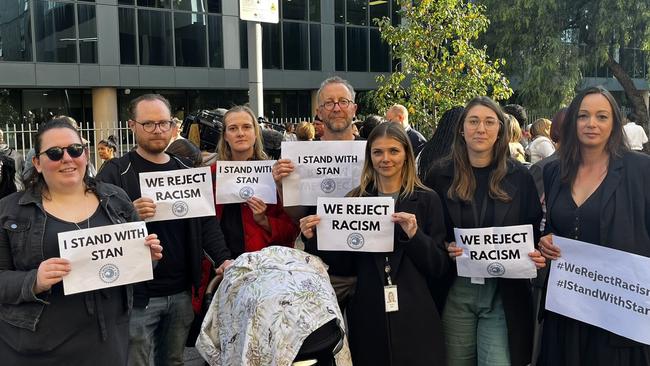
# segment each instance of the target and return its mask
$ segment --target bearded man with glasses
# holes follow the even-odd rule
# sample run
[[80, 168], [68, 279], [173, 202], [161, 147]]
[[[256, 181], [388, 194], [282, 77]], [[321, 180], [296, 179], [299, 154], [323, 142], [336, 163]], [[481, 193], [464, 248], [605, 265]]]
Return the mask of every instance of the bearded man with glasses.
[[[201, 262], [205, 252], [220, 274], [228, 264], [230, 255], [218, 222], [214, 216], [151, 222], [147, 223], [148, 232], [156, 232], [165, 249], [165, 255], [154, 270], [154, 279], [135, 287], [133, 309], [130, 320], [129, 333], [129, 365], [148, 365], [153, 352], [155, 365], [182, 365], [184, 347], [194, 316], [191, 300], [191, 289], [198, 290], [201, 282]], [[146, 94], [131, 101], [129, 125], [137, 141], [137, 148], [119, 158], [109, 160], [98, 176], [99, 180], [117, 185], [124, 189], [131, 198], [141, 220], [155, 216], [156, 206], [152, 199], [141, 196], [138, 173], [192, 168], [192, 163], [188, 160], [171, 155], [165, 151], [177, 128], [171, 117], [170, 104], [163, 96], [156, 94]]]

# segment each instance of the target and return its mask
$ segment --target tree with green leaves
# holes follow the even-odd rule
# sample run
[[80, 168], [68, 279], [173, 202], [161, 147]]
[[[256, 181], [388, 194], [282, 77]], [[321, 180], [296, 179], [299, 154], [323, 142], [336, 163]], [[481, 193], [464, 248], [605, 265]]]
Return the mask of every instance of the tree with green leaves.
[[600, 67], [607, 67], [624, 89], [627, 101], [634, 110], [637, 122], [648, 122], [648, 112], [640, 91], [636, 87], [625, 63], [630, 49], [650, 49], [650, 2], [635, 0], [514, 0], [505, 2], [500, 0], [479, 0], [487, 9], [487, 15], [491, 21], [489, 29], [481, 39], [487, 44], [491, 54], [509, 60], [505, 70], [511, 78], [522, 104], [538, 108], [556, 109], [570, 101], [584, 76], [591, 76], [589, 71]]
[[402, 24], [393, 27], [389, 18], [375, 20], [380, 27], [381, 37], [391, 48], [393, 58], [399, 61], [399, 69], [387, 76], [382, 75], [377, 78], [378, 87], [372, 94], [372, 98], [377, 108], [381, 111], [396, 103], [404, 104], [409, 111], [409, 120], [428, 136], [435, 126], [437, 114], [459, 105], [463, 105], [472, 98], [479, 95], [488, 95], [498, 100], [507, 99], [512, 93], [508, 81], [500, 71], [505, 61], [499, 59], [491, 60], [487, 55], [485, 47], [477, 48], [474, 43], [482, 32], [487, 29], [489, 22], [484, 13], [484, 6], [462, 0], [397, 0], [399, 7]]

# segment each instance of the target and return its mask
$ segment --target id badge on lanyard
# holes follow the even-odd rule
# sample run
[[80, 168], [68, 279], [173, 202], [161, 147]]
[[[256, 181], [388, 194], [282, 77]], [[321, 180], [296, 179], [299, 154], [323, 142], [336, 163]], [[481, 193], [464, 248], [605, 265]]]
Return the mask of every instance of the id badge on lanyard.
[[392, 280], [390, 275], [391, 267], [387, 256], [386, 258], [384, 270], [386, 275], [387, 284], [384, 288], [385, 312], [395, 312], [399, 310], [398, 296], [397, 285], [393, 285]]

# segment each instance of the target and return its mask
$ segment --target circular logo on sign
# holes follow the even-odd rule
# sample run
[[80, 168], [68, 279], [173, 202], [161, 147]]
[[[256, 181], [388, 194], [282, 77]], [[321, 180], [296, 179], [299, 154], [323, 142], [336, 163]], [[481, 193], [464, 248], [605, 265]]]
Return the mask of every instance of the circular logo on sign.
[[111, 283], [115, 281], [119, 278], [119, 273], [120, 275], [119, 269], [116, 265], [112, 264], [107, 264], [103, 266], [102, 266], [99, 272], [99, 276], [102, 281], [106, 283]]
[[495, 262], [488, 265], [487, 270], [488, 273], [493, 276], [502, 276], [506, 272], [505, 268], [501, 263]]
[[179, 217], [185, 216], [188, 212], [188, 205], [183, 201], [176, 201], [172, 206], [172, 210], [173, 214]]
[[244, 186], [244, 187], [240, 189], [239, 194], [240, 198], [247, 200], [253, 196], [254, 194], [255, 193], [253, 188], [248, 186]]
[[347, 239], [347, 245], [353, 249], [359, 249], [363, 247], [364, 243], [364, 238], [362, 234], [358, 233], [351, 233]]
[[330, 193], [334, 191], [336, 188], [336, 182], [332, 179], [327, 178], [329, 179], [324, 179], [321, 183], [321, 190], [326, 193]]

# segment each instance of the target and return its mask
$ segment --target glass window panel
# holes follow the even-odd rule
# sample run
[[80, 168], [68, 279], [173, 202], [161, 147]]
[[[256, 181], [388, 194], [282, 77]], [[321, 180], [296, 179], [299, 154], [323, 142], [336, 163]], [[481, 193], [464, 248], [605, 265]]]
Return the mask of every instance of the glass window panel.
[[367, 61], [368, 59], [368, 32], [367, 28], [347, 27], [347, 67], [348, 71], [368, 71]]
[[247, 21], [240, 21], [240, 58], [240, 62], [241, 68], [248, 68], [248, 55], [247, 34], [248, 36], [247, 29]]
[[223, 31], [222, 20], [221, 16], [210, 15], [208, 18], [208, 25], [209, 49], [209, 53], [210, 67], [216, 67], [223, 68], [224, 63], [223, 44]]
[[130, 8], [118, 8], [119, 27], [120, 47], [120, 64], [137, 64], [136, 51], [136, 42], [135, 19], [135, 10]]
[[370, 12], [370, 21], [369, 25], [376, 26], [376, 23], [372, 20], [376, 18], [382, 19], [380, 18], [384, 17], [389, 17], [390, 13], [389, 12], [389, 0], [372, 0], [368, 3]]
[[367, 4], [367, 0], [347, 0], [347, 24], [360, 25], [367, 25], [367, 17], [368, 13]]
[[14, 0], [12, 1], [0, 1], [0, 61], [32, 61], [32, 46], [29, 4], [28, 0]]
[[140, 65], [156, 65], [173, 66], [172, 39], [171, 12], [165, 12], [146, 10], [138, 10], [139, 49]]
[[295, 70], [309, 70], [309, 53], [309, 39], [308, 34], [309, 28], [307, 23], [283, 22], [284, 31], [283, 34], [284, 40], [283, 44], [284, 52], [284, 69]]
[[335, 23], [345, 24], [345, 1], [347, 0], [334, 0], [335, 2]]
[[390, 70], [391, 59], [390, 56], [390, 47], [384, 42], [381, 39], [380, 33], [378, 29], [370, 29], [370, 72], [389, 72]]
[[397, 0], [392, 0], [391, 9], [392, 7], [392, 25], [395, 26], [399, 25], [401, 22], [401, 18], [399, 14], [400, 7]]
[[34, 14], [35, 22], [36, 60], [39, 62], [60, 62], [77, 63], [77, 38], [75, 28], [75, 21], [74, 4], [68, 3], [56, 3], [52, 1], [35, 2], [35, 10]]
[[206, 23], [205, 15], [194, 13], [174, 13], [175, 40], [176, 66], [207, 67]]
[[307, 0], [282, 0], [282, 11], [283, 19], [303, 20], [307, 20], [307, 11], [308, 9], [307, 4]]
[[205, 8], [204, 5], [203, 0], [176, 0], [172, 2], [175, 10], [182, 10], [196, 12], [205, 12]]
[[97, 52], [97, 38], [96, 15], [96, 10], [94, 5], [85, 5], [79, 4], [77, 9], [78, 21], [79, 43], [80, 63], [97, 63], [98, 59]]
[[172, 0], [137, 0], [137, 5], [139, 6], [146, 7], [163, 8], [167, 8], [167, 9], [171, 8], [171, 4]]
[[321, 19], [320, 14], [320, 8], [321, 4], [320, 0], [309, 0], [309, 20], [313, 22], [320, 22]]
[[135, 1], [136, 0], [118, 0], [118, 4], [121, 5], [134, 5]]
[[281, 49], [280, 26], [281, 23], [276, 24], [268, 23], [262, 23], [262, 36], [263, 68], [272, 69], [282, 69], [281, 58]]
[[209, 12], [216, 13], [221, 13], [222, 11], [222, 4], [221, 0], [207, 0], [207, 7]]
[[345, 27], [341, 26], [337, 26], [335, 29], [335, 67], [336, 71], [346, 71], [345, 52], [346, 46]]
[[320, 24], [310, 24], [310, 56], [311, 70], [321, 70], [321, 43], [320, 28]]

